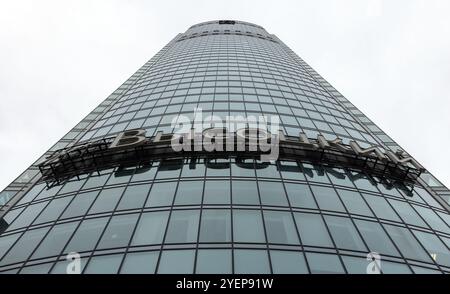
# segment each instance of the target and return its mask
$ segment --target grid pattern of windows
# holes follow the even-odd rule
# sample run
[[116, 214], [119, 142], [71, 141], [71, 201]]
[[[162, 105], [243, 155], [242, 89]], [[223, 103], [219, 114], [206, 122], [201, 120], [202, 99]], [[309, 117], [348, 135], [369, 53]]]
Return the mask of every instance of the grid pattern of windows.
[[[394, 186], [385, 184], [383, 180], [354, 170], [282, 160], [272, 163], [264, 163], [252, 158], [186, 158], [151, 162], [146, 166], [110, 169], [81, 176], [48, 190], [43, 184], [36, 184], [4, 217], [7, 227], [0, 237], [0, 273], [66, 273], [67, 253], [80, 252], [82, 273], [365, 273], [368, 264], [366, 257], [370, 251], [382, 254], [382, 273], [450, 273], [450, 214], [422, 187], [416, 186], [411, 194], [399, 183]], [[313, 138], [320, 132], [326, 137], [357, 141], [362, 146], [379, 144], [371, 134], [292, 56], [287, 47], [258, 26], [242, 22], [228, 23], [211, 22], [194, 26], [172, 43], [109, 108], [104, 108], [99, 117], [81, 136], [80, 141], [110, 136], [127, 129], [145, 128], [150, 136], [157, 131], [172, 132], [171, 120], [180, 113], [192, 118], [194, 108], [202, 108], [205, 117], [213, 114], [225, 119], [226, 115], [277, 115], [286, 134], [296, 136], [300, 131]], [[237, 34], [247, 32], [254, 35]]]
[[[47, 190], [43, 184], [38, 185], [4, 218], [10, 225], [0, 239], [1, 268], [29, 271], [31, 266], [37, 271], [58, 272], [67, 253], [74, 251], [80, 252], [86, 265], [85, 272], [196, 272], [241, 273], [264, 272], [365, 272], [365, 254], [374, 250], [382, 255], [384, 261], [388, 261], [406, 271], [429, 270], [450, 271], [450, 255], [448, 247], [450, 240], [450, 224], [447, 212], [436, 202], [428, 203], [428, 194], [417, 186], [412, 196], [406, 194], [403, 187], [387, 187], [366, 175], [348, 170], [312, 165], [291, 161], [279, 161], [274, 164], [264, 164], [252, 159], [243, 160], [231, 158], [218, 161], [205, 159], [155, 162], [147, 167], [105, 171]], [[313, 263], [328, 260], [330, 254], [336, 258], [336, 265], [330, 268]], [[186, 269], [172, 266], [179, 258], [186, 259]], [[208, 261], [219, 259], [220, 263], [208, 264]], [[249, 265], [249, 260], [257, 260], [258, 264]], [[207, 259], [215, 255], [218, 259]]]

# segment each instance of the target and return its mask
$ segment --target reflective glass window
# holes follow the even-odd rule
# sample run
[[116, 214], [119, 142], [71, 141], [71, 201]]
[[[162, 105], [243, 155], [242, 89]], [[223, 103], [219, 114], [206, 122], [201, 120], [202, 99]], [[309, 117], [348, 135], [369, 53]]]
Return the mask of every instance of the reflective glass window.
[[206, 204], [229, 204], [230, 202], [230, 182], [228, 181], [206, 181], [205, 184], [205, 193], [203, 203]]
[[176, 182], [165, 182], [163, 183], [154, 183], [152, 187], [145, 206], [148, 207], [167, 206], [172, 204], [173, 199], [175, 191], [177, 184]]
[[22, 261], [28, 258], [29, 256], [45, 235], [50, 228], [46, 227], [44, 228], [26, 231], [10, 250], [2, 259], [0, 262], [0, 265], [3, 265]]
[[259, 205], [259, 199], [257, 187], [257, 183], [254, 181], [233, 181], [232, 184], [232, 190], [233, 204], [252, 204]]
[[234, 242], [254, 242], [258, 243], [265, 242], [264, 229], [262, 221], [261, 212], [257, 210], [233, 210], [233, 226]]
[[332, 247], [333, 245], [326, 227], [323, 221], [321, 216], [317, 214], [303, 213], [294, 213], [295, 218], [300, 237], [303, 245], [314, 246]]
[[32, 257], [35, 258], [42, 258], [42, 257], [58, 255], [62, 250], [78, 225], [78, 222], [71, 222], [57, 225], [53, 227], [37, 249], [34, 253]]
[[424, 251], [421, 246], [413, 236], [406, 228], [390, 225], [384, 225], [388, 233], [401, 252], [405, 258], [420, 260], [428, 262], [431, 262], [429, 254]]
[[16, 240], [20, 237], [21, 233], [17, 233], [19, 234], [14, 234], [0, 237], [0, 260], [1, 260], [4, 254], [9, 250]]
[[161, 252], [161, 257], [158, 268], [158, 274], [189, 274], [193, 273], [194, 266], [195, 250], [165, 250]]
[[209, 209], [203, 209], [201, 219], [200, 238], [200, 242], [231, 242], [231, 214], [229, 210]]
[[407, 265], [405, 264], [393, 262], [386, 261], [382, 261], [381, 265], [381, 269], [384, 274], [409, 274], [412, 272], [411, 271]]
[[87, 274], [113, 274], [117, 273], [119, 267], [122, 260], [123, 255], [119, 255], [115, 254], [117, 255], [110, 255], [96, 256], [92, 257], [87, 265], [87, 266], [84, 273]]
[[351, 219], [347, 218], [330, 216], [324, 216], [329, 229], [337, 247], [340, 248], [352, 250], [367, 251], [366, 247], [363, 242], [352, 222]]
[[168, 243], [183, 243], [196, 242], [197, 240], [198, 225], [199, 219], [199, 210], [177, 210], [172, 212], [170, 219], [166, 237], [165, 242]]
[[270, 250], [270, 256], [274, 274], [304, 274], [308, 273], [308, 271], [303, 253], [294, 251]]
[[369, 216], [373, 216], [372, 212], [370, 210], [360, 194], [357, 192], [345, 190], [341, 190], [339, 189], [337, 190], [345, 206], [349, 212], [349, 213]]
[[179, 184], [176, 195], [175, 201], [175, 205], [191, 205], [200, 204], [202, 200], [203, 188], [203, 181], [181, 181]]
[[232, 274], [232, 257], [231, 250], [221, 249], [199, 249], [197, 254], [196, 271], [197, 274]]
[[311, 191], [307, 185], [297, 184], [285, 183], [285, 185], [289, 200], [292, 207], [296, 207], [316, 209], [317, 207], [312, 194]]
[[81, 252], [91, 250], [93, 250], [109, 218], [96, 218], [94, 219], [90, 219], [84, 220], [78, 228], [65, 250], [64, 249], [65, 253], [74, 252]]
[[400, 256], [397, 250], [388, 236], [383, 229], [383, 227], [378, 223], [374, 222], [355, 219], [355, 223], [371, 252], [377, 252], [381, 254], [385, 254], [389, 255]]
[[370, 195], [366, 194], [363, 195], [369, 205], [376, 215], [378, 217], [384, 219], [401, 222], [399, 218], [395, 212], [384, 198], [377, 196]]
[[41, 202], [39, 203], [30, 205], [26, 208], [24, 210], [15, 220], [8, 228], [7, 231], [12, 230], [30, 225], [31, 223], [35, 218], [42, 210], [48, 203], [49, 202]]
[[268, 241], [269, 243], [290, 244], [299, 244], [299, 241], [296, 230], [292, 215], [290, 212], [272, 211], [265, 210], [264, 213], [264, 218]]
[[339, 259], [336, 255], [325, 254], [315, 253], [306, 253], [306, 257], [310, 268], [311, 273], [316, 274], [332, 274], [345, 273], [345, 272]]
[[316, 199], [320, 209], [327, 210], [344, 212], [345, 210], [334, 189], [326, 187], [312, 186], [311, 187], [314, 195]]
[[123, 186], [122, 188], [118, 188], [102, 190], [99, 195], [98, 195], [96, 200], [89, 211], [89, 213], [99, 213], [106, 212], [114, 210], [124, 190]]
[[427, 226], [417, 213], [412, 209], [411, 205], [406, 202], [389, 199], [390, 200], [388, 200], [403, 220], [406, 223], [412, 224], [418, 226], [427, 227]]
[[450, 251], [440, 240], [437, 236], [432, 234], [419, 231], [413, 231], [416, 236], [425, 248], [430, 256], [439, 264], [450, 267]]
[[128, 253], [125, 258], [122, 267], [120, 273], [129, 274], [154, 274], [159, 254], [159, 251], [153, 251], [151, 252], [140, 252]]
[[286, 206], [288, 206], [287, 200], [284, 189], [283, 184], [280, 182], [270, 182], [258, 181], [259, 189], [261, 197], [261, 202], [263, 205]]
[[73, 197], [65, 197], [61, 198], [55, 199], [54, 200], [50, 202], [48, 206], [46, 207], [35, 221], [34, 224], [37, 224], [56, 220], [62, 212], [66, 207], [72, 198]]
[[418, 205], [413, 205], [414, 207], [420, 215], [430, 226], [432, 228], [436, 230], [441, 231], [446, 233], [450, 233], [450, 229], [434, 211], [428, 208], [423, 207]]
[[239, 249], [235, 249], [234, 252], [234, 258], [235, 274], [271, 274], [270, 267], [267, 252], [266, 250], [259, 250]]
[[87, 211], [91, 205], [97, 195], [98, 195], [99, 191], [92, 191], [92, 192], [77, 194], [62, 215], [61, 218], [69, 218], [84, 215]]
[[160, 244], [162, 243], [164, 235], [169, 214], [169, 211], [159, 211], [157, 212], [153, 212], [143, 213], [139, 221], [133, 238], [132, 245]]
[[134, 229], [138, 216], [137, 214], [130, 214], [128, 215], [123, 215], [113, 216], [110, 221], [106, 229], [98, 246], [99, 249], [109, 248], [120, 247], [128, 246], [129, 241], [132, 233]]
[[147, 195], [149, 191], [150, 187], [149, 185], [139, 185], [135, 186], [128, 186], [123, 195], [119, 203], [118, 208], [119, 210], [126, 209], [132, 209], [141, 208], [146, 200]]

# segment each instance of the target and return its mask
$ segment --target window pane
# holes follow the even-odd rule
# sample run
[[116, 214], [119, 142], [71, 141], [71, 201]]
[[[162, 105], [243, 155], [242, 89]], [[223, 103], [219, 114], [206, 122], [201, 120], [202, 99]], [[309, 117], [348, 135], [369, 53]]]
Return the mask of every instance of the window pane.
[[295, 218], [298, 230], [299, 230], [301, 240], [303, 245], [314, 246], [333, 247], [331, 240], [326, 227], [323, 221], [321, 216], [317, 214], [301, 213], [294, 213]]
[[92, 191], [94, 192], [83, 193], [76, 195], [74, 199], [63, 213], [62, 218], [69, 218], [84, 215], [87, 211], [91, 205], [97, 195], [99, 191]]
[[172, 205], [172, 203], [177, 183], [175, 182], [169, 182], [165, 183], [154, 183], [151, 189], [150, 194], [148, 198], [145, 206], [147, 207], [164, 206]]
[[231, 216], [229, 210], [223, 210], [211, 209], [209, 210], [203, 210], [202, 214], [201, 221], [200, 242], [231, 242]]
[[324, 171], [324, 169], [319, 166], [308, 164], [302, 163], [304, 173], [305, 173], [307, 179], [310, 181], [320, 182], [325, 183], [329, 183], [328, 177], [326, 175]]
[[364, 197], [375, 214], [380, 218], [400, 222], [400, 220], [394, 211], [385, 199], [381, 197], [372, 195], [364, 194]]
[[141, 181], [152, 180], [154, 177], [156, 173], [157, 169], [157, 167], [153, 166], [147, 166], [149, 167], [144, 167], [136, 169], [131, 181], [132, 182]]
[[397, 250], [379, 223], [372, 222], [368, 221], [359, 220], [355, 220], [355, 223], [369, 248], [371, 252], [377, 252], [381, 254], [393, 255], [394, 256], [400, 256]]
[[27, 259], [32, 252], [42, 239], [49, 229], [48, 227], [44, 228], [26, 231], [14, 246], [3, 258], [0, 262], [0, 265], [3, 265], [18, 262]]
[[270, 253], [273, 270], [274, 274], [304, 274], [308, 272], [303, 254], [300, 252], [291, 251], [287, 251], [271, 250]]
[[166, 250], [161, 253], [161, 258], [158, 269], [158, 274], [189, 274], [193, 273], [194, 262], [195, 252], [194, 250]]
[[43, 223], [46, 222], [51, 221], [55, 221], [66, 207], [72, 198], [73, 197], [64, 197], [62, 198], [56, 199], [50, 202], [49, 204], [43, 211], [39, 216], [34, 223], [35, 224]]
[[346, 256], [342, 256], [343, 261], [346, 269], [349, 274], [366, 274], [369, 265], [372, 265], [376, 267], [376, 263], [370, 264], [371, 260], [368, 260], [364, 258]]
[[182, 243], [197, 242], [197, 236], [199, 217], [199, 210], [177, 210], [172, 212], [170, 219], [169, 225], [165, 242], [168, 243]]
[[230, 166], [229, 159], [223, 159], [217, 158], [219, 159], [212, 159], [210, 160], [206, 159], [207, 163], [206, 162], [207, 168], [206, 175], [207, 177], [214, 176], [230, 176]]
[[234, 181], [232, 182], [233, 204], [259, 204], [259, 198], [257, 189], [257, 185], [255, 181]]
[[297, 162], [282, 161], [279, 163], [280, 169], [280, 171], [284, 179], [300, 180], [305, 180], [305, 178], [301, 169], [298, 165]]
[[259, 189], [261, 197], [261, 203], [264, 205], [287, 206], [288, 206], [286, 196], [284, 191], [283, 184], [279, 182], [266, 182], [258, 181]]
[[[24, 268], [20, 271], [20, 274], [47, 274], [50, 269], [52, 265], [51, 263], [46, 263], [48, 264], [41, 264], [32, 266], [28, 266]], [[3, 272], [2, 273], [3, 275]]]
[[336, 185], [348, 186], [349, 187], [354, 187], [353, 183], [348, 177], [343, 169], [337, 168], [325, 168], [326, 171], [332, 183]]
[[313, 253], [306, 253], [306, 257], [312, 274], [331, 274], [344, 273], [344, 270], [339, 259], [336, 255], [325, 254]]
[[276, 165], [268, 164], [261, 164], [258, 160], [256, 163], [258, 167], [262, 167], [256, 170], [256, 172], [258, 177], [276, 178], [280, 178], [280, 175], [277, 169], [277, 167]]
[[100, 193], [90, 210], [89, 212], [92, 213], [100, 213], [109, 211], [113, 211], [116, 206], [117, 203], [124, 190], [123, 186], [122, 188], [107, 189], [100, 192]]
[[28, 206], [16, 219], [8, 228], [7, 231], [8, 231], [23, 227], [30, 225], [31, 223], [35, 218], [42, 210], [48, 203], [49, 202], [40, 202], [42, 203], [33, 204]]
[[403, 220], [406, 223], [412, 224], [417, 226], [428, 227], [425, 223], [416, 212], [412, 209], [411, 205], [406, 202], [400, 201], [398, 201], [390, 199], [391, 200], [388, 200]]
[[270, 269], [269, 262], [266, 250], [254, 250], [238, 249], [234, 251], [234, 256], [235, 274], [270, 274]]
[[436, 230], [448, 233], [450, 233], [450, 229], [449, 228], [438, 216], [433, 210], [418, 205], [414, 205], [414, 207], [420, 215], [428, 223], [430, 227]]
[[2, 260], [2, 258], [5, 253], [19, 237], [22, 234], [20, 233], [16, 234], [14, 234], [0, 237], [0, 260]]
[[109, 178], [110, 174], [108, 174], [110, 173], [99, 176], [92, 174], [87, 180], [84, 186], [83, 185], [83, 189], [87, 189], [99, 187], [103, 186]]
[[106, 255], [102, 256], [96, 256], [91, 258], [84, 273], [89, 274], [113, 274], [117, 273], [119, 267], [122, 259], [123, 255]]
[[162, 161], [158, 167], [158, 172], [156, 176], [157, 179], [168, 178], [178, 178], [182, 167], [182, 162], [175, 161], [171, 161], [167, 160], [169, 161]]
[[327, 210], [344, 212], [345, 210], [339, 199], [337, 193], [333, 190], [335, 189], [325, 187], [311, 186], [314, 195], [316, 199], [320, 209]]
[[181, 172], [181, 177], [203, 177], [205, 174], [205, 168], [206, 170], [204, 163], [201, 163], [197, 162], [194, 164], [191, 163], [193, 162], [189, 162], [189, 164], [185, 164], [183, 167], [182, 174]]
[[385, 274], [409, 274], [412, 272], [411, 271], [406, 264], [402, 264], [393, 262], [386, 261], [382, 261], [381, 266], [382, 272]]
[[430, 256], [424, 251], [420, 245], [413, 236], [406, 228], [389, 225], [384, 225], [388, 233], [406, 259], [407, 258], [431, 262]]
[[326, 221], [329, 229], [337, 247], [340, 248], [352, 250], [367, 251], [365, 246], [353, 224], [350, 219], [341, 217], [325, 216]]
[[289, 183], [285, 183], [285, 185], [290, 203], [292, 207], [296, 207], [309, 208], [316, 209], [317, 207], [312, 194], [308, 186], [307, 185], [293, 184]]
[[438, 270], [435, 270], [427, 268], [415, 266], [412, 266], [413, 270], [415, 274], [442, 274], [442, 272]]
[[66, 253], [71, 252], [80, 252], [84, 251], [93, 250], [107, 222], [108, 218], [104, 217], [105, 218], [100, 218], [90, 219], [84, 220], [79, 227], [65, 250]]
[[128, 253], [125, 258], [124, 262], [121, 269], [121, 273], [130, 274], [154, 274], [156, 265], [158, 259], [159, 253], [157, 250], [152, 252], [146, 252]]
[[74, 231], [78, 224], [78, 222], [72, 222], [70, 223], [60, 224], [53, 227], [52, 229], [34, 253], [32, 258], [40, 258], [48, 256], [52, 256], [59, 255], [69, 239], [72, 235]]
[[340, 196], [349, 213], [369, 216], [373, 216], [372, 212], [370, 210], [359, 193], [354, 191], [342, 190], [338, 189], [338, 193]]
[[160, 244], [161, 244], [163, 239], [166, 227], [169, 211], [162, 211], [156, 212], [143, 213], [140, 219], [138, 224], [133, 238], [132, 245]]
[[230, 182], [228, 181], [206, 181], [205, 184], [205, 189], [204, 204], [229, 204], [230, 202]]
[[233, 177], [255, 177], [254, 165], [254, 161], [251, 159], [247, 159], [249, 160], [236, 160], [236, 164], [232, 164], [232, 173]]
[[119, 247], [123, 247], [128, 245], [130, 238], [135, 226], [138, 216], [137, 214], [132, 214], [126, 215], [113, 216], [110, 221], [106, 229], [98, 246], [99, 249]]
[[450, 266], [450, 252], [445, 245], [441, 242], [437, 236], [432, 234], [419, 231], [413, 231], [416, 236], [423, 245], [428, 252], [429, 255], [439, 264], [447, 266]]
[[299, 244], [297, 233], [293, 220], [293, 218], [290, 212], [268, 211], [264, 211], [264, 215], [265, 223], [267, 233], [268, 243], [291, 244]]
[[231, 250], [219, 249], [200, 249], [197, 254], [197, 258], [196, 271], [197, 274], [232, 274], [232, 259]]
[[249, 242], [264, 243], [265, 241], [264, 230], [261, 216], [261, 212], [256, 210], [233, 210], [233, 226], [234, 242]]
[[179, 183], [179, 184], [175, 201], [175, 205], [187, 205], [200, 204], [202, 199], [203, 189], [203, 181], [183, 181]]
[[145, 201], [149, 191], [150, 186], [148, 185], [139, 185], [135, 186], [128, 186], [120, 201], [118, 208], [119, 210], [141, 208], [143, 205]]

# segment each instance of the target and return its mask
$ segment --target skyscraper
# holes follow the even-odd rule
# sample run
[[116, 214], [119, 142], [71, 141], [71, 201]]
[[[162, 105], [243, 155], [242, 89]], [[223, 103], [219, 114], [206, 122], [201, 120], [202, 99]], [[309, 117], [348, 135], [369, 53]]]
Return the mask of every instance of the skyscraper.
[[[449, 190], [406, 153], [398, 151], [400, 147], [274, 35], [267, 33], [261, 26], [241, 21], [221, 20], [197, 24], [177, 36], [4, 190], [0, 195], [0, 273], [358, 273], [450, 273], [450, 239]], [[197, 135], [202, 145], [207, 138], [216, 149], [194, 148]], [[262, 150], [264, 135], [275, 156], [264, 160], [267, 150]], [[227, 121], [227, 117], [239, 117], [241, 128]], [[221, 138], [235, 139], [228, 150]], [[252, 136], [257, 138], [257, 149], [250, 149]], [[179, 132], [180, 122], [188, 126], [187, 132]], [[238, 150], [238, 140], [243, 138], [244, 150]], [[258, 121], [258, 130], [252, 134], [254, 120]], [[196, 125], [198, 116], [209, 118]], [[183, 144], [185, 148], [181, 150], [174, 148]]]

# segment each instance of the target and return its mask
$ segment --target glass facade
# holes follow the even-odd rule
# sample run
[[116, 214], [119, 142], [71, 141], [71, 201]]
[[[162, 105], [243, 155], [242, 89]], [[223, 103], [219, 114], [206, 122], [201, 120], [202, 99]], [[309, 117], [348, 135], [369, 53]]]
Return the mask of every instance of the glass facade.
[[382, 273], [450, 273], [450, 216], [444, 187], [427, 172], [409, 195], [401, 184], [390, 185], [366, 172], [341, 167], [282, 159], [266, 164], [257, 158], [232, 156], [200, 158], [188, 157], [172, 160], [155, 160], [144, 166], [117, 167], [79, 176], [49, 189], [41, 182], [37, 165], [51, 152], [68, 145], [112, 136], [126, 130], [143, 128], [149, 137], [157, 132], [172, 133], [171, 120], [179, 114], [192, 118], [194, 109], [201, 108], [204, 115], [216, 115], [224, 119], [227, 115], [277, 115], [285, 134], [296, 137], [301, 132], [312, 138], [320, 134], [331, 139], [339, 137], [346, 143], [352, 140], [365, 147], [378, 146], [387, 151], [398, 146], [346, 100], [275, 36], [256, 25], [238, 21], [213, 21], [195, 25], [176, 37], [22, 175], [1, 193], [0, 273], [65, 273], [68, 263], [65, 256], [72, 251], [80, 254], [82, 273], [342, 273], [366, 273], [368, 252], [380, 253]]

